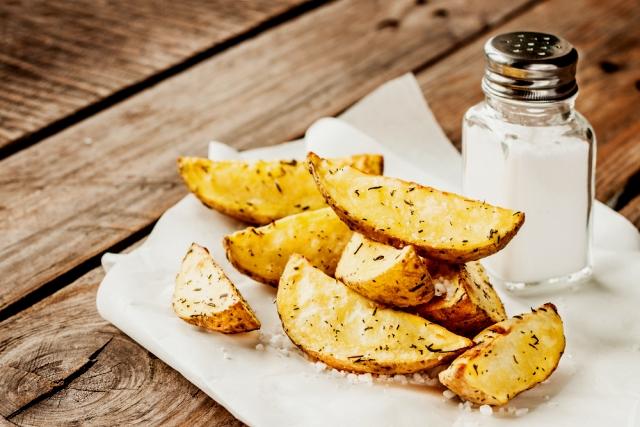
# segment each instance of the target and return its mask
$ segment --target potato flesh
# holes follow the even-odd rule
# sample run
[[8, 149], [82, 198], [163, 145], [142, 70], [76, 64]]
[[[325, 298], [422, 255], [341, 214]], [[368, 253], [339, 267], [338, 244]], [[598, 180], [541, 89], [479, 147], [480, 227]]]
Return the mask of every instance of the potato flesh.
[[463, 267], [464, 282], [467, 286], [467, 293], [474, 305], [484, 312], [494, 323], [506, 320], [507, 316], [501, 299], [491, 284], [485, 271], [480, 262], [468, 262]]
[[302, 254], [314, 265], [329, 275], [333, 275], [341, 254], [352, 234], [351, 230], [336, 216], [332, 209], [327, 207], [316, 211], [306, 212], [286, 217], [266, 226], [256, 228], [250, 227], [225, 237], [224, 244], [228, 260], [240, 271], [260, 282], [276, 286], [290, 256], [294, 253]]
[[446, 264], [431, 260], [428, 265], [436, 287], [443, 287], [447, 290], [444, 294], [436, 296], [426, 304], [415, 307], [415, 313], [427, 319], [437, 323], [458, 334], [465, 336], [473, 336], [487, 327], [506, 319], [506, 313], [502, 301], [490, 283], [488, 278], [479, 262], [470, 262], [463, 265]]
[[[182, 157], [178, 159], [179, 171], [188, 188], [207, 206], [240, 220], [254, 224], [266, 224], [283, 217], [305, 211], [318, 209], [326, 205], [304, 163], [293, 160], [289, 161], [215, 161], [204, 158]], [[382, 157], [377, 155], [360, 155], [335, 160], [339, 164], [344, 165], [348, 164], [370, 173], [378, 174], [382, 172]]]
[[226, 333], [234, 333], [250, 331], [260, 328], [260, 323], [254, 313], [239, 292], [216, 263], [205, 248], [194, 243], [191, 246], [182, 263], [181, 269], [176, 278], [176, 283], [174, 291], [172, 305], [175, 312], [178, 316], [189, 323], [214, 331]]
[[470, 340], [456, 335], [439, 326], [414, 315], [385, 308], [362, 296], [315, 268], [300, 255], [292, 255], [280, 280], [276, 301], [278, 312], [285, 331], [294, 343], [311, 356], [335, 368], [364, 373], [396, 374], [417, 372], [446, 362], [471, 344]]
[[456, 358], [448, 368], [439, 374], [440, 381], [460, 397], [478, 404], [502, 405], [520, 393], [547, 379], [556, 368], [565, 348], [565, 340], [562, 321], [553, 304], [546, 304], [536, 310], [504, 321], [491, 326], [474, 338], [477, 345]]
[[412, 246], [399, 249], [370, 240], [358, 233], [354, 233], [342, 254], [336, 270], [336, 278], [352, 289], [364, 296], [382, 304], [398, 307], [408, 307], [426, 303], [433, 297], [434, 291], [432, 282], [425, 262], [416, 252]]
[[398, 247], [413, 245], [425, 256], [446, 261], [460, 263], [479, 259], [492, 254], [503, 248], [515, 234], [524, 221], [524, 213], [497, 207], [413, 183], [387, 177], [368, 175], [348, 166], [343, 166], [309, 153], [308, 162], [317, 184], [326, 201], [350, 227], [371, 239]]

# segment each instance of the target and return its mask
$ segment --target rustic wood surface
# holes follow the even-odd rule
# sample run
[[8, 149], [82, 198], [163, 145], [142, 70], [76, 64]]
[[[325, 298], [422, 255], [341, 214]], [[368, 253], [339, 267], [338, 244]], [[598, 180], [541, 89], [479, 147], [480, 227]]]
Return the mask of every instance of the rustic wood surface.
[[135, 343], [99, 316], [95, 307], [96, 289], [104, 275], [101, 268], [97, 268], [54, 295], [0, 324], [0, 414], [15, 424], [27, 426], [68, 425], [77, 422], [103, 426], [163, 424], [170, 421], [172, 425], [201, 425], [230, 426], [242, 425], [230, 414], [175, 371]]
[[70, 1], [26, 0], [0, 1], [0, 148], [19, 141], [33, 133], [77, 111], [171, 67], [194, 55], [250, 30], [260, 24], [309, 0], [232, 1], [218, 0], [192, 0], [176, 2], [159, 0], [145, 1], [112, 1], [78, 0]]
[[[95, 292], [104, 273], [97, 267], [71, 283], [66, 274], [80, 271], [106, 249], [136, 236], [186, 192], [178, 181], [173, 162], [178, 153], [205, 154], [202, 142], [214, 137], [244, 148], [271, 144], [300, 135], [314, 118], [338, 113], [381, 82], [410, 70], [418, 71], [418, 79], [438, 119], [453, 142], [459, 143], [459, 123], [465, 109], [482, 97], [478, 86], [483, 64], [481, 45], [489, 34], [515, 28], [545, 29], [566, 36], [581, 50], [579, 109], [593, 122], [599, 137], [598, 196], [604, 200], [619, 196], [626, 184], [631, 201], [620, 211], [640, 227], [640, 195], [634, 198], [629, 179], [640, 167], [639, 122], [640, 76], [634, 74], [640, 66], [640, 11], [633, 0], [616, 0], [604, 3], [594, 0], [531, 2], [400, 1], [375, 3], [363, 0], [336, 0], [242, 42], [173, 77], [72, 127], [0, 161], [0, 275], [0, 307], [5, 307], [46, 284], [65, 288], [0, 323], [0, 424], [35, 425], [122, 425], [129, 424], [242, 425], [226, 411], [175, 372], [98, 316], [95, 307]], [[126, 73], [126, 66], [116, 63], [114, 71]], [[0, 20], [6, 8], [18, 6], [0, 4]], [[6, 108], [0, 95], [0, 118]], [[0, 139], [6, 129], [0, 119]], [[98, 68], [88, 67], [87, 76]], [[152, 61], [153, 55], [138, 62]], [[54, 103], [47, 108], [62, 108]]]
[[620, 211], [622, 215], [630, 219], [635, 226], [640, 230], [640, 195], [636, 196], [623, 207]]
[[0, 161], [0, 230], [3, 235], [0, 250], [0, 309], [16, 301], [154, 221], [185, 193], [176, 173], [175, 160], [179, 154], [205, 154], [205, 140], [216, 138], [239, 148], [272, 144], [299, 136], [318, 117], [335, 114], [383, 82], [435, 59], [512, 12], [526, 1], [495, 0], [484, 2], [460, 1], [447, 3], [447, 14], [438, 3], [417, 4], [413, 1], [375, 2], [368, 0], [342, 0], [317, 9], [223, 53], [37, 144]]

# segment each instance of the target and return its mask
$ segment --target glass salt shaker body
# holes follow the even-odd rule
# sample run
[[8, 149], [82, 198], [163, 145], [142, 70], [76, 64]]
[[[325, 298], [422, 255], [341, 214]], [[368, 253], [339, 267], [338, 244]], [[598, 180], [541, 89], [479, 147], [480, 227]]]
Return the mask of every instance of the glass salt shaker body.
[[513, 239], [502, 251], [482, 261], [490, 276], [510, 289], [545, 289], [550, 286], [575, 284], [588, 278], [591, 273], [590, 249], [595, 167], [595, 136], [589, 122], [573, 108], [578, 88], [575, 79], [577, 52], [569, 43], [553, 35], [541, 33], [519, 32], [500, 35], [489, 40], [485, 46], [487, 68], [482, 85], [486, 100], [468, 109], [463, 121], [464, 193], [469, 197], [525, 213], [525, 223]]

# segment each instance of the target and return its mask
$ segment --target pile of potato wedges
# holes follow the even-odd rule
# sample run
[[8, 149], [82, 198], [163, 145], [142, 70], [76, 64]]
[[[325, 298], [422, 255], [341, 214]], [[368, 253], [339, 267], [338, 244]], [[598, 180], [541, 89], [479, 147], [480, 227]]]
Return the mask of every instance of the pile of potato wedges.
[[[524, 214], [403, 180], [383, 176], [383, 157], [369, 154], [326, 160], [310, 152], [305, 161], [222, 161], [185, 157], [178, 159], [180, 173], [190, 191], [206, 206], [252, 225], [225, 237], [223, 243], [228, 260], [238, 271], [265, 285], [277, 287], [276, 306], [285, 333], [305, 354], [336, 369], [373, 374], [406, 374], [446, 365], [439, 375], [440, 382], [462, 398], [478, 404], [502, 405], [520, 393], [547, 379], [557, 366], [565, 347], [563, 324], [554, 305], [549, 303], [520, 315], [508, 318], [501, 300], [479, 261], [505, 247], [524, 223]], [[172, 307], [179, 317], [201, 328], [226, 333], [246, 332], [260, 328], [260, 323], [252, 309], [206, 249], [194, 243], [185, 257], [177, 278]]]

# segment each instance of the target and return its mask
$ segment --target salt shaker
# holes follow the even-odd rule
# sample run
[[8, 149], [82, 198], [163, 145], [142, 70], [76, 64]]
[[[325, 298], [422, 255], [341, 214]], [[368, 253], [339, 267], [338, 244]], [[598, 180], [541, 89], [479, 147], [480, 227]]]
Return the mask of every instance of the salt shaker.
[[550, 285], [571, 284], [583, 281], [591, 275], [590, 248], [595, 166], [595, 135], [589, 123], [574, 107], [578, 88], [575, 78], [578, 53], [570, 43], [554, 35], [534, 32], [515, 32], [495, 36], [485, 43], [486, 68], [482, 83], [485, 100], [467, 110], [463, 122], [464, 192], [468, 197], [524, 212], [525, 222], [518, 234], [504, 249], [482, 262], [490, 275], [511, 289], [542, 289]]

